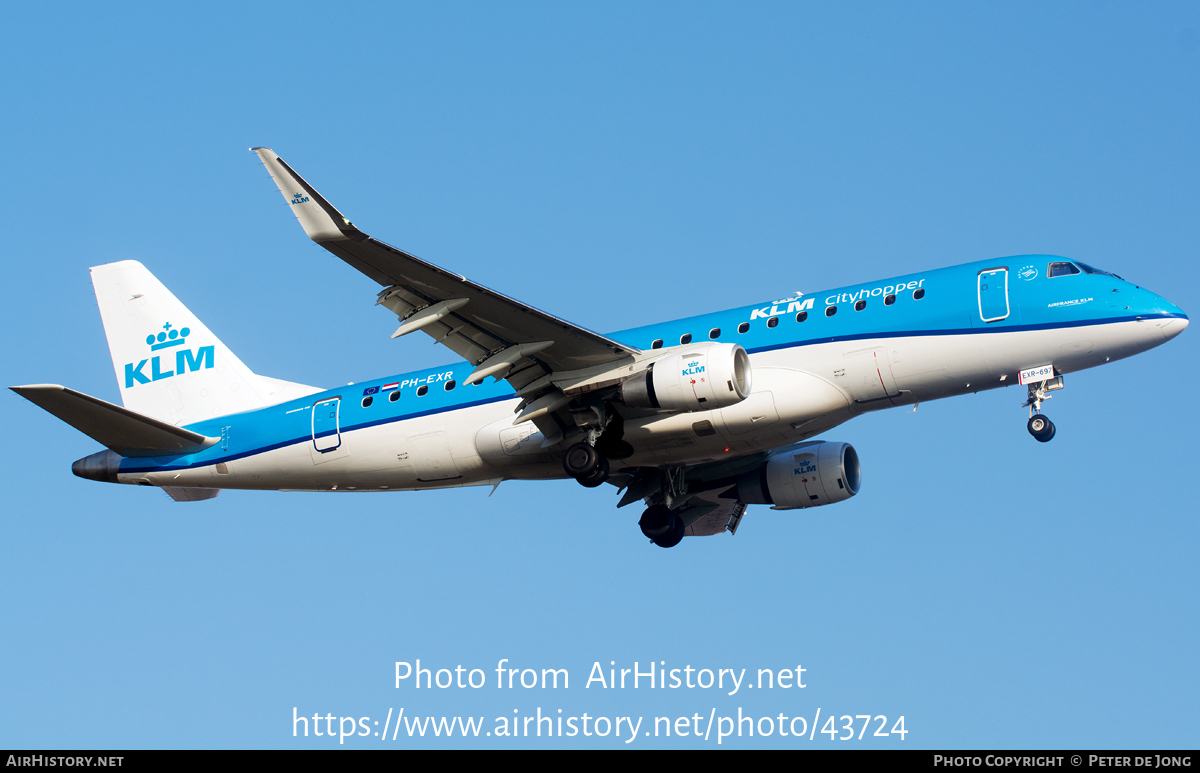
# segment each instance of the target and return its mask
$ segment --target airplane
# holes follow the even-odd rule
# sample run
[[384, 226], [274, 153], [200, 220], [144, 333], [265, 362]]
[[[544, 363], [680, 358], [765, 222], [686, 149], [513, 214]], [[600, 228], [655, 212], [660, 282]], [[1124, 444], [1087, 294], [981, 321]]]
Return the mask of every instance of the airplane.
[[107, 447], [72, 464], [73, 474], [90, 480], [160, 488], [178, 502], [211, 499], [223, 489], [302, 491], [408, 491], [571, 477], [590, 489], [607, 482], [619, 488], [618, 508], [643, 500], [640, 531], [658, 547], [675, 547], [684, 537], [736, 533], [749, 505], [762, 503], [780, 511], [822, 506], [850, 499], [862, 489], [862, 466], [852, 445], [818, 437], [860, 414], [1017, 384], [1026, 388], [1029, 434], [1044, 444], [1057, 433], [1041, 406], [1064, 386], [1064, 375], [1144, 352], [1178, 336], [1190, 322], [1183, 310], [1140, 286], [1079, 261], [1053, 255], [1021, 255], [980, 261], [806, 294], [602, 335], [548, 314], [374, 239], [358, 229], [271, 149], [253, 148], [308, 237], [380, 285], [375, 303], [399, 320], [393, 338], [421, 331], [459, 356], [457, 363], [325, 390], [255, 374], [139, 262], [127, 260], [89, 269], [120, 390], [121, 407], [55, 384], [10, 388]]

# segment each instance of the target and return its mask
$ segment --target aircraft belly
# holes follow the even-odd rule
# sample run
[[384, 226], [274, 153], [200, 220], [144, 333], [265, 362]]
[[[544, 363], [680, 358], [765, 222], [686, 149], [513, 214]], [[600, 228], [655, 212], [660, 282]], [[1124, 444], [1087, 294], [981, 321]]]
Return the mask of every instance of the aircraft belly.
[[1151, 321], [1114, 323], [1066, 328], [891, 339], [894, 353], [892, 367], [899, 389], [911, 391], [915, 400], [924, 401], [1016, 384], [1016, 375], [1021, 369], [1050, 363], [1060, 372], [1074, 372], [1142, 352], [1162, 342], [1161, 334]]
[[473, 485], [503, 477], [498, 472], [486, 467], [470, 442], [474, 428], [500, 411], [511, 412], [511, 406], [486, 405], [398, 422], [342, 431], [342, 448], [350, 453], [333, 455], [327, 462], [315, 466], [310, 456], [311, 442], [307, 440], [257, 454], [202, 467], [175, 471], [167, 470], [127, 477], [123, 482], [146, 482], [161, 486], [335, 491], [358, 490], [407, 490]]
[[491, 469], [503, 471], [503, 477], [517, 479], [549, 479], [566, 477], [559, 458], [554, 450], [541, 447], [546, 438], [532, 421], [513, 426], [513, 413], [509, 411], [499, 418], [484, 425], [473, 434], [474, 446], [482, 464]]
[[[744, 402], [721, 410], [723, 433], [731, 440], [740, 440], [768, 429], [789, 435], [809, 422], [842, 412], [848, 407], [849, 402], [845, 395], [828, 381], [808, 372], [788, 368], [755, 367], [753, 379], [754, 393]], [[760, 389], [770, 394], [775, 415], [774, 421], [752, 402]]]

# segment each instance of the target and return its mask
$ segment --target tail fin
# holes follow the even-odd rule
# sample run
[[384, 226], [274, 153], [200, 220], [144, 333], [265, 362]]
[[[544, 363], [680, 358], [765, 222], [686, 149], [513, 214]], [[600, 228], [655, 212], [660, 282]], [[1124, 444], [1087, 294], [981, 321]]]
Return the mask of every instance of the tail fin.
[[124, 406], [138, 413], [178, 426], [217, 416], [259, 408], [319, 391], [312, 387], [259, 377], [247, 368], [223, 343], [138, 261], [123, 261], [91, 268], [91, 275]]

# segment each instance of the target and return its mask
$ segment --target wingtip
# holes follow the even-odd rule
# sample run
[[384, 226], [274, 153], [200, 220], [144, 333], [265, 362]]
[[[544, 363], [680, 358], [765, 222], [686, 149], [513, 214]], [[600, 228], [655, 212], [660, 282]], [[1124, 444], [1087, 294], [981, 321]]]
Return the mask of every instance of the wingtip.
[[29, 384], [25, 385], [18, 385], [7, 387], [11, 390], [21, 395], [23, 391], [43, 391], [53, 389], [62, 390], [66, 388], [61, 385], [55, 384]]

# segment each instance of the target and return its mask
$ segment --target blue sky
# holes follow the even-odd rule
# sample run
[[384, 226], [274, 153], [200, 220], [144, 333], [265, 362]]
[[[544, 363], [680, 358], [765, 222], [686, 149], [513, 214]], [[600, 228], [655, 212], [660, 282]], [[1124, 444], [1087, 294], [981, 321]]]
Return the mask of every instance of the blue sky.
[[[965, 261], [1029, 252], [1061, 253], [1116, 272], [1196, 313], [1200, 15], [1193, 3], [1089, 4], [376, 4], [32, 5], [8, 7], [0, 36], [0, 200], [6, 213], [6, 302], [0, 305], [4, 384], [56, 382], [114, 401], [118, 395], [86, 268], [124, 258], [142, 261], [256, 372], [322, 387], [441, 364], [453, 358], [423, 338], [388, 340], [396, 320], [373, 305], [375, 285], [306, 240], [249, 146], [270, 145], [366, 232], [591, 329], [606, 331]], [[74, 479], [69, 462], [97, 449], [92, 441], [9, 392], [0, 529], [0, 747], [323, 747], [329, 738], [292, 739], [291, 711], [382, 718], [388, 711], [493, 717], [535, 712], [617, 716], [866, 714], [906, 717], [907, 739], [729, 739], [739, 746], [1196, 747], [1200, 669], [1196, 506], [1196, 334], [1135, 358], [1071, 376], [1046, 409], [1059, 431], [1047, 446], [1026, 435], [1021, 393], [1008, 389], [859, 418], [827, 435], [856, 445], [865, 466], [863, 493], [842, 504], [798, 514], [752, 508], [737, 536], [689, 540], [667, 552], [647, 544], [609, 487], [591, 491], [569, 481], [426, 493], [339, 495], [227, 492], [211, 502], [176, 504], [158, 492]], [[806, 690], [739, 693], [583, 689], [592, 662], [704, 668], [805, 668]], [[569, 691], [394, 690], [391, 664], [418, 659], [439, 666], [569, 668]], [[465, 745], [616, 747], [611, 738], [472, 740]], [[641, 737], [636, 743], [688, 748], [713, 742]], [[406, 748], [371, 737], [344, 746]]]

